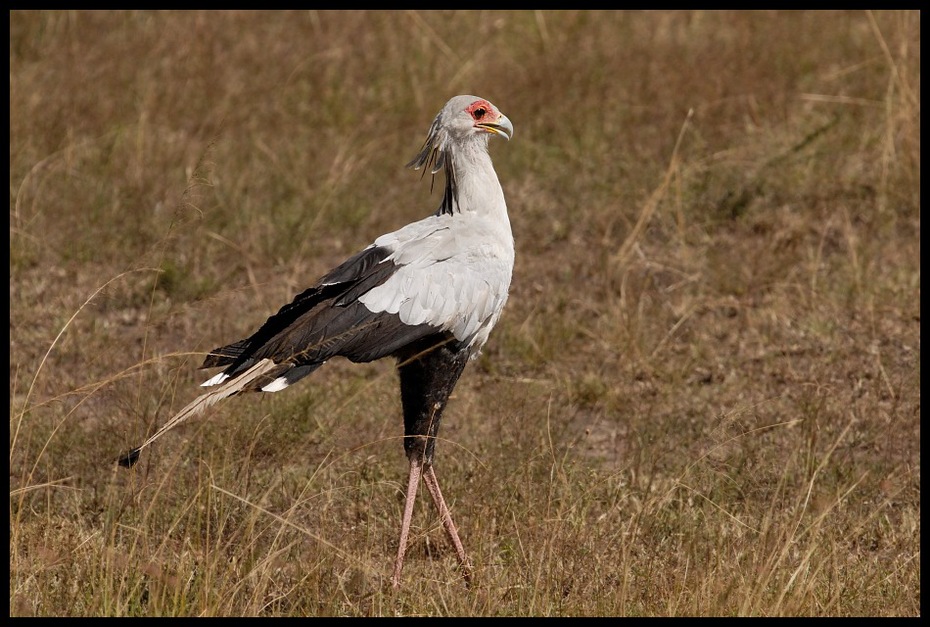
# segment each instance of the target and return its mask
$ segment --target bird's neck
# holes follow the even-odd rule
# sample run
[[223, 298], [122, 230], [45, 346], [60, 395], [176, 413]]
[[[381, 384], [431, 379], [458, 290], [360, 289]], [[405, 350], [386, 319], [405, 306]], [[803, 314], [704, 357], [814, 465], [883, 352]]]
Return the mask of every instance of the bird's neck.
[[466, 213], [484, 214], [489, 217], [507, 221], [506, 205], [503, 192], [488, 151], [486, 140], [458, 147], [452, 153], [447, 161], [445, 189], [442, 204], [438, 212], [451, 214]]

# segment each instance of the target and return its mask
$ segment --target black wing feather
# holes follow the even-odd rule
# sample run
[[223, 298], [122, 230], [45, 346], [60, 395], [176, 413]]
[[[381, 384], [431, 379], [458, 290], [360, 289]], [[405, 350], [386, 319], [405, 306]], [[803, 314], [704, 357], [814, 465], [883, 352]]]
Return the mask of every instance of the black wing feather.
[[208, 354], [200, 368], [209, 368], [221, 366], [230, 366], [226, 373], [231, 375], [255, 361], [249, 359], [252, 353], [294, 322], [301, 316], [323, 302], [345, 291], [348, 284], [353, 284], [374, 268], [391, 253], [387, 249], [379, 247], [368, 247], [348, 259], [320, 279], [319, 283], [296, 296], [292, 302], [281, 307], [277, 313], [269, 317], [263, 325], [250, 337], [225, 346], [214, 349]]
[[397, 266], [384, 260], [392, 253], [389, 249], [371, 246], [351, 257], [323, 277], [317, 285], [306, 290], [272, 316], [250, 337], [213, 350], [205, 359], [202, 368], [225, 366], [224, 374], [234, 377], [261, 359], [270, 358], [281, 365], [257, 379], [243, 391], [259, 389], [281, 375], [291, 383], [309, 374], [330, 357], [340, 355], [356, 362], [370, 361], [393, 354], [409, 343], [438, 332], [429, 324], [405, 325], [398, 315], [371, 311], [357, 299], [365, 293], [380, 285], [396, 272]]

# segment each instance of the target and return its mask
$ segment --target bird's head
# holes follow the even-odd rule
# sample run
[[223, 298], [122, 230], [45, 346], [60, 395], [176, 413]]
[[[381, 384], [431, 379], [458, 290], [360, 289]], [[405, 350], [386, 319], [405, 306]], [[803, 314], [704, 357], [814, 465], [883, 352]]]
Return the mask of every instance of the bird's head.
[[461, 95], [451, 98], [440, 111], [432, 123], [426, 140], [421, 150], [407, 166], [416, 169], [426, 166], [433, 175], [449, 163], [447, 157], [453, 144], [466, 144], [472, 140], [487, 142], [490, 135], [498, 135], [508, 140], [512, 137], [514, 130], [511, 122], [495, 105], [485, 99], [469, 95]]
[[499, 111], [495, 105], [485, 99], [467, 95], [456, 97], [449, 101], [440, 113], [449, 129], [450, 136], [464, 138], [471, 135], [487, 133], [500, 135], [509, 141], [513, 134], [513, 127], [509, 119]]

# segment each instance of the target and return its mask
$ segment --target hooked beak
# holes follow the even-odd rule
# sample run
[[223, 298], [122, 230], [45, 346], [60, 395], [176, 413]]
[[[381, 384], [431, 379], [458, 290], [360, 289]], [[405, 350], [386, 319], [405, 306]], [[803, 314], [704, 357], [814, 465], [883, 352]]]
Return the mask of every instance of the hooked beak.
[[508, 140], [512, 138], [514, 130], [511, 122], [504, 114], [500, 114], [499, 120], [495, 123], [482, 123], [476, 124], [476, 126], [485, 130], [490, 133], [496, 134], [501, 136]]

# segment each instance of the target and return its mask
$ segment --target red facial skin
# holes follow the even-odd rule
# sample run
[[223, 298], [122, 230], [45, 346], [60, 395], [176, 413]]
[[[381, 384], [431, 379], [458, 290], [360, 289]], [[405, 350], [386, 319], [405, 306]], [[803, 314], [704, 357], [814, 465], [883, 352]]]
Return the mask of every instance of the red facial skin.
[[486, 100], [482, 99], [478, 99], [467, 107], [465, 111], [469, 113], [476, 122], [493, 122], [498, 118], [497, 113], [492, 104]]

